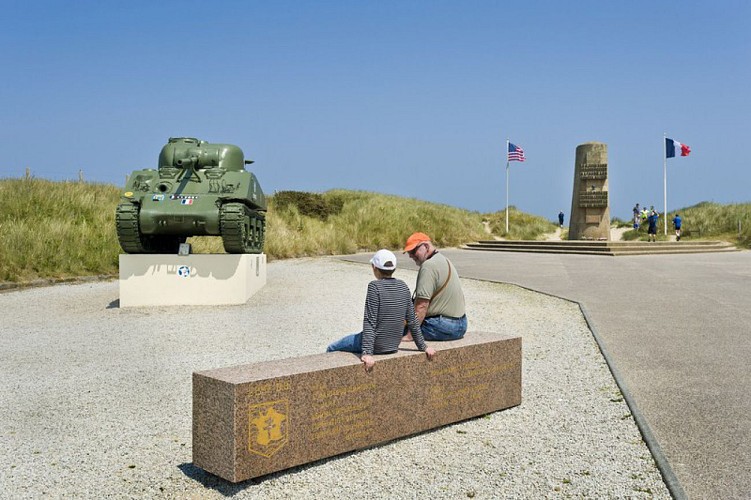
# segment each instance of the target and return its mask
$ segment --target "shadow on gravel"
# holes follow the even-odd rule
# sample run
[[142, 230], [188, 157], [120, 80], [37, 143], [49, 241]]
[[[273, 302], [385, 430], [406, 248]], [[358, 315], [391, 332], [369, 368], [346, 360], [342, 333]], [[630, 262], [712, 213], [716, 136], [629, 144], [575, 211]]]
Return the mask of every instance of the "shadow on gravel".
[[197, 467], [191, 463], [182, 463], [177, 467], [188, 477], [198, 482], [205, 487], [216, 491], [225, 496], [231, 497], [243, 491], [249, 486], [258, 484], [258, 480], [252, 479], [239, 483], [232, 483], [205, 471]]
[[[177, 466], [185, 476], [196, 481], [206, 488], [211, 489], [227, 497], [231, 497], [252, 487], [263, 483], [268, 480], [316, 467], [331, 461], [336, 461], [367, 450], [383, 448], [394, 442], [417, 437], [423, 435], [431, 434], [445, 428], [449, 428], [465, 422], [470, 422], [475, 420], [492, 418], [493, 414], [512, 410], [517, 407], [506, 409], [479, 416], [423, 431], [404, 438], [400, 438], [360, 449], [347, 452], [317, 460], [237, 483], [232, 483], [213, 474], [207, 472], [191, 463], [184, 463]], [[466, 432], [457, 427], [456, 433], [461, 434], [466, 434]]]
[[106, 309], [110, 309], [119, 308], [120, 306], [120, 299], [116, 299], [108, 304], [106, 308]]
[[204, 487], [215, 491], [226, 497], [231, 497], [253, 486], [261, 484], [265, 481], [299, 471], [305, 470], [323, 463], [356, 453], [355, 451], [340, 455], [289, 468], [281, 471], [250, 479], [237, 483], [233, 483], [213, 474], [207, 472], [191, 463], [184, 463], [177, 466], [183, 473], [183, 474], [199, 483]]
[[[237, 483], [233, 483], [213, 474], [207, 472], [191, 463], [185, 463], [178, 465], [178, 468], [188, 477], [198, 482], [206, 488], [211, 489], [227, 497], [231, 497], [253, 486], [261, 484], [266, 481], [282, 476], [309, 469], [330, 461], [340, 459], [356, 453], [363, 450], [355, 450], [349, 452], [300, 465], [262, 476], [250, 479]], [[376, 448], [383, 445], [373, 447]]]

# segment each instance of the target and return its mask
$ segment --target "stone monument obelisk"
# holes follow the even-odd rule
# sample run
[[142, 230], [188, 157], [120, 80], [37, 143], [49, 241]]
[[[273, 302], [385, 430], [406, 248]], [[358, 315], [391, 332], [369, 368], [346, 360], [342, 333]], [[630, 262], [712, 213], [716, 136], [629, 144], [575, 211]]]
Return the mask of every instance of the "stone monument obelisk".
[[577, 146], [576, 150], [573, 192], [568, 240], [610, 240], [610, 226], [607, 163], [607, 145], [599, 142], [589, 142]]

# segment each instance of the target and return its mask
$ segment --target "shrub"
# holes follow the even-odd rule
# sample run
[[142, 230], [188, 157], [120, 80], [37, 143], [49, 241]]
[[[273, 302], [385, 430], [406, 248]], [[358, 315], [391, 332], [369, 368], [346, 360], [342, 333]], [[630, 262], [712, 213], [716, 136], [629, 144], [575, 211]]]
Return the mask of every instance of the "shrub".
[[339, 214], [343, 206], [343, 200], [339, 197], [325, 197], [321, 194], [315, 193], [295, 191], [279, 191], [273, 195], [273, 199], [274, 205], [278, 211], [289, 210], [292, 206], [302, 215], [316, 218], [322, 221], [326, 221], [330, 216]]

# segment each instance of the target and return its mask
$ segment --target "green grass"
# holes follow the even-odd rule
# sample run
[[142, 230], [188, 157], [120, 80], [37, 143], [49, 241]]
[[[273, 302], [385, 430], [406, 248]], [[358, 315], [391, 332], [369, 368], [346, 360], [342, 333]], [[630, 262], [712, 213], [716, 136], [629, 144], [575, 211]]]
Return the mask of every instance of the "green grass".
[[[728, 204], [724, 205], [712, 202], [702, 202], [692, 206], [670, 211], [667, 218], [668, 228], [668, 235], [673, 235], [672, 220], [677, 213], [681, 215], [683, 233], [682, 240], [722, 240], [734, 243], [740, 247], [747, 248], [751, 247], [751, 203]], [[624, 233], [623, 240], [647, 240], [646, 224], [642, 224], [638, 232], [633, 230]], [[657, 233], [657, 240], [668, 240], [664, 235], [664, 226], [665, 218], [661, 215]], [[740, 232], [738, 227], [740, 221]]]
[[[485, 214], [409, 198], [359, 191], [332, 190], [321, 194], [280, 192], [280, 208], [275, 207], [275, 196], [269, 196], [265, 252], [270, 260], [295, 257], [343, 254], [387, 248], [400, 249], [411, 232], [421, 231], [430, 235], [440, 248], [493, 237], [486, 232], [483, 221], [489, 221], [495, 235], [534, 239], [555, 227], [541, 219], [514, 210], [510, 212], [512, 231], [506, 236], [498, 222], [504, 219], [505, 213]], [[115, 228], [114, 215], [122, 190], [112, 185], [77, 182], [57, 182], [33, 178], [0, 179], [0, 282], [25, 282], [40, 278], [66, 278], [90, 275], [112, 275], [117, 273], [119, 249]], [[195, 253], [223, 253], [220, 237], [195, 237], [189, 239]]]
[[506, 212], [505, 210], [490, 214], [486, 214], [485, 217], [493, 234], [511, 240], [536, 240], [541, 238], [546, 233], [555, 232], [558, 226], [545, 218], [518, 211], [512, 205], [509, 209], [509, 230], [506, 234], [505, 227]]
[[[539, 239], [556, 229], [555, 224], [541, 217], [523, 213], [511, 207], [509, 211], [509, 232], [505, 233], [505, 211], [485, 214], [414, 199], [362, 191], [332, 190], [318, 194], [285, 191], [279, 193], [279, 207], [274, 195], [269, 197], [265, 252], [270, 260], [297, 257], [345, 254], [382, 248], [401, 249], [408, 235], [418, 230], [429, 234], [439, 247], [455, 247], [468, 242], [500, 236], [509, 239]], [[40, 278], [60, 278], [117, 273], [118, 256], [121, 252], [115, 230], [114, 213], [121, 196], [121, 189], [112, 185], [77, 182], [56, 182], [34, 178], [0, 179], [0, 282], [25, 282]], [[692, 232], [690, 238], [723, 239], [747, 247], [751, 246], [751, 204], [722, 205], [705, 202], [679, 211], [684, 221], [684, 228]], [[220, 237], [195, 237], [190, 239], [195, 253], [223, 253]], [[646, 233], [625, 233], [627, 239], [639, 238]], [[743, 228], [738, 236], [738, 220]]]
[[325, 220], [302, 216], [295, 208], [289, 206], [277, 212], [271, 207], [270, 212], [274, 219], [269, 221], [269, 240], [266, 248], [268, 253], [278, 257], [295, 257], [304, 255], [343, 254], [366, 250], [375, 250], [382, 247], [396, 249], [401, 248], [411, 232], [420, 231], [432, 236], [439, 247], [456, 246], [471, 241], [487, 237], [482, 224], [482, 216], [478, 213], [413, 199], [360, 191], [331, 190], [323, 194], [325, 199], [333, 198], [342, 205], [339, 213], [331, 215]]
[[[443, 205], [408, 198], [361, 191], [331, 190], [320, 195], [324, 202], [337, 207], [325, 217], [318, 215], [304, 215], [296, 204], [285, 203], [283, 207], [277, 208], [274, 195], [269, 197], [265, 251], [269, 259], [291, 258], [307, 256], [348, 254], [360, 251], [372, 251], [382, 248], [400, 249], [411, 232], [421, 231], [431, 236], [439, 247], [457, 246], [467, 242], [490, 237], [484, 230], [481, 214]], [[195, 252], [222, 253], [220, 238], [216, 237], [191, 238]]]
[[612, 217], [611, 220], [611, 226], [615, 226], [617, 228], [632, 227], [633, 223], [631, 220], [623, 220], [617, 217]]
[[71, 182], [55, 182], [32, 178], [28, 179], [0, 179], [0, 281], [26, 281], [38, 278], [60, 278], [77, 276], [116, 273], [118, 262], [118, 245], [114, 222], [114, 210], [119, 199], [120, 189], [111, 185]]

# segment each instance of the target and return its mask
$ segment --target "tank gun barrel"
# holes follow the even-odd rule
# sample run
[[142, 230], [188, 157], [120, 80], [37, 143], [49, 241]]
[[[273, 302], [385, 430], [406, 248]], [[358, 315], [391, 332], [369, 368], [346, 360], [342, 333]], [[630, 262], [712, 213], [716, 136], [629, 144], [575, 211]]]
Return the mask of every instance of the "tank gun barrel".
[[198, 157], [194, 156], [189, 156], [191, 157], [176, 160], [176, 166], [183, 168], [192, 168], [197, 166], [198, 162]]

